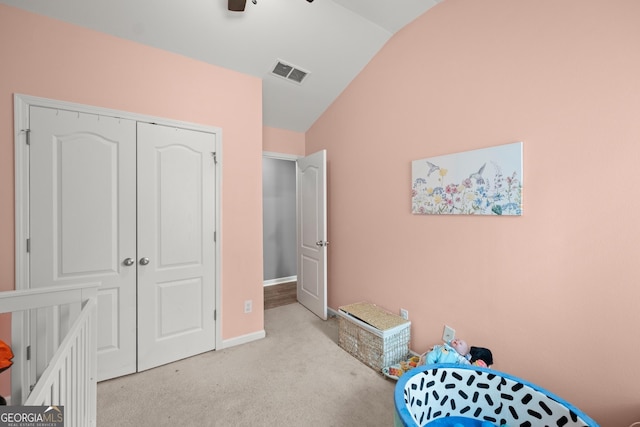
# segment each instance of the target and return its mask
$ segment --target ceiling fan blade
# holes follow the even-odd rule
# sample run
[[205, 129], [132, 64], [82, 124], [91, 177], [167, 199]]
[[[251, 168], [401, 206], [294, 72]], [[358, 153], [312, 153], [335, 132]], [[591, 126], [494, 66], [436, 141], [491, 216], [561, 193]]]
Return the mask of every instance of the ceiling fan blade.
[[243, 11], [245, 10], [246, 0], [228, 0], [228, 10], [233, 11]]

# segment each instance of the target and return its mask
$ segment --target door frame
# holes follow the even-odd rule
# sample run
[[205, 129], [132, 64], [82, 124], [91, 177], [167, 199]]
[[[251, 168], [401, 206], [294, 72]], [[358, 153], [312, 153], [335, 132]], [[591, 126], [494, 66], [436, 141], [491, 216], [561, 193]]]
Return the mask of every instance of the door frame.
[[[14, 98], [14, 164], [15, 196], [15, 290], [27, 289], [30, 282], [29, 271], [29, 259], [27, 251], [27, 240], [29, 233], [29, 150], [28, 142], [29, 112], [30, 106], [37, 106], [75, 111], [102, 116], [106, 116], [187, 129], [215, 134], [216, 138], [215, 150], [216, 154], [215, 225], [216, 234], [215, 251], [215, 302], [216, 306], [215, 349], [223, 349], [221, 312], [222, 256], [222, 220], [221, 216], [223, 155], [222, 150], [222, 129], [216, 127], [123, 111], [15, 93]], [[23, 362], [26, 349], [24, 343], [23, 331], [28, 326], [22, 316], [13, 316], [19, 318], [12, 320], [12, 347], [15, 354], [14, 365], [12, 369], [12, 384], [22, 384], [27, 373]]]
[[[293, 161], [296, 163], [296, 230], [297, 237], [296, 247], [296, 261], [297, 269], [296, 280], [299, 286], [300, 277], [299, 258], [300, 254], [299, 249], [299, 222], [300, 218], [298, 214], [300, 197], [299, 178], [298, 161], [308, 156], [302, 155], [287, 154], [275, 152], [263, 151], [262, 157], [282, 160]], [[325, 311], [329, 312], [329, 308], [326, 303], [327, 295], [327, 289], [325, 289]], [[326, 266], [327, 258], [325, 253], [325, 264]], [[325, 233], [327, 232], [325, 223]], [[326, 178], [326, 169], [325, 171], [325, 180]], [[326, 213], [326, 204], [325, 206], [325, 215]], [[264, 286], [264, 277], [263, 279], [263, 288]], [[326, 245], [325, 250], [326, 252]], [[325, 279], [326, 281], [326, 274]]]
[[[262, 151], [262, 159], [267, 158], [279, 160], [291, 161], [295, 163], [300, 159], [305, 156], [266, 151]], [[297, 182], [296, 178], [296, 204], [297, 206], [298, 193]], [[263, 276], [263, 288], [267, 286]], [[296, 282], [298, 280], [297, 275], [297, 271], [295, 277]], [[264, 195], [263, 197], [263, 204], [264, 202]], [[296, 219], [297, 217], [297, 210], [296, 212]], [[296, 222], [297, 225], [297, 219]]]

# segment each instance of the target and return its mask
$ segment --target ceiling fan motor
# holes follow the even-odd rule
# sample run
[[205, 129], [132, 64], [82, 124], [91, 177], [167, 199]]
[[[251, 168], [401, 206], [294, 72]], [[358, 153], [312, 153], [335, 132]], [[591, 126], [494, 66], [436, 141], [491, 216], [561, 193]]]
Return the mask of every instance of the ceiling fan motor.
[[246, 0], [228, 0], [228, 9], [229, 11], [233, 11], [240, 12], [245, 10], [246, 2]]
[[[241, 12], [245, 10], [246, 2], [246, 0], [228, 0], [228, 10], [231, 11], [236, 11]], [[257, 0], [252, 0], [252, 4], [257, 4]], [[311, 3], [315, 0], [307, 0], [307, 2]]]

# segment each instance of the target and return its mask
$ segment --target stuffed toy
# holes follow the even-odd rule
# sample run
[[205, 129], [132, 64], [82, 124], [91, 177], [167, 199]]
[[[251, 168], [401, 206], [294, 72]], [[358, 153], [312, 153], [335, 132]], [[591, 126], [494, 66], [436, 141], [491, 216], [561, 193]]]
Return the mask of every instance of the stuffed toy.
[[419, 365], [426, 364], [447, 363], [472, 365], [482, 367], [490, 367], [493, 363], [492, 353], [489, 349], [481, 347], [469, 346], [464, 340], [456, 338], [442, 345], [436, 345], [428, 352], [421, 356]]
[[483, 367], [488, 367], [493, 364], [493, 360], [491, 351], [487, 348], [471, 346], [469, 353], [470, 358], [469, 360], [471, 364], [476, 366]]
[[390, 378], [397, 379], [406, 372], [414, 367], [426, 364], [439, 364], [443, 363], [473, 365], [487, 368], [493, 364], [492, 354], [490, 350], [482, 347], [468, 346], [464, 340], [460, 339], [455, 339], [442, 345], [436, 345], [428, 352], [420, 356], [413, 356], [406, 361], [402, 361], [396, 364], [382, 368], [382, 372]]
[[464, 340], [456, 338], [442, 345], [436, 345], [428, 352], [424, 354], [420, 364], [452, 363], [455, 364], [470, 364], [470, 360], [466, 357], [469, 352], [469, 347]]

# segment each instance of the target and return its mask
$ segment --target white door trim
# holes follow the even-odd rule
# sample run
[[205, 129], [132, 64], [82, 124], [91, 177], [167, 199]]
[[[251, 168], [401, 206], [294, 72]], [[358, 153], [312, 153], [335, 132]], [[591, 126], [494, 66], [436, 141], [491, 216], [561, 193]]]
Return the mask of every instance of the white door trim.
[[299, 159], [304, 157], [305, 156], [289, 154], [273, 152], [265, 151], [263, 151], [263, 157], [267, 158], [278, 159], [283, 160], [296, 161]]
[[[27, 252], [27, 239], [29, 235], [29, 164], [28, 147], [29, 111], [30, 106], [37, 106], [77, 111], [85, 113], [126, 119], [212, 133], [216, 133], [216, 205], [215, 210], [216, 220], [215, 279], [216, 317], [216, 349], [223, 349], [221, 312], [222, 258], [222, 211], [221, 207], [222, 195], [222, 129], [216, 127], [105, 108], [21, 94], [14, 94], [14, 150], [15, 208], [15, 289], [26, 289], [29, 282], [29, 266]], [[12, 322], [12, 339], [19, 337], [25, 325], [20, 320]], [[16, 354], [16, 360], [20, 360], [23, 350], [22, 346], [18, 345], [13, 349]], [[21, 375], [20, 370], [14, 366], [17, 375]]]

